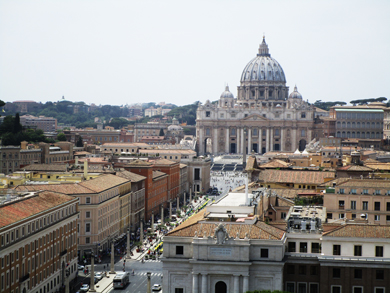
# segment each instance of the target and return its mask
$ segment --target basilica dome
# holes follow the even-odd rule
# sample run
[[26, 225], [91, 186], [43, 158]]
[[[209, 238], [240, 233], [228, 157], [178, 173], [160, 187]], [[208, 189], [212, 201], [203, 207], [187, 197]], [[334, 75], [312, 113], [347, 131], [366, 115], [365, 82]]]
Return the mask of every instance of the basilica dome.
[[225, 90], [221, 95], [220, 98], [230, 98], [234, 99], [234, 98], [233, 94], [229, 91], [229, 86], [227, 86], [226, 85]]
[[294, 90], [289, 96], [290, 100], [291, 98], [295, 99], [293, 98], [298, 99], [302, 99], [302, 95], [297, 91], [297, 85], [296, 87], [295, 85]]
[[270, 56], [268, 46], [265, 41], [265, 37], [263, 37], [263, 40], [259, 48], [257, 56], [249, 62], [243, 70], [241, 78], [241, 82], [260, 81], [268, 81], [281, 82], [286, 83], [286, 80], [284, 72], [282, 68], [278, 62]]

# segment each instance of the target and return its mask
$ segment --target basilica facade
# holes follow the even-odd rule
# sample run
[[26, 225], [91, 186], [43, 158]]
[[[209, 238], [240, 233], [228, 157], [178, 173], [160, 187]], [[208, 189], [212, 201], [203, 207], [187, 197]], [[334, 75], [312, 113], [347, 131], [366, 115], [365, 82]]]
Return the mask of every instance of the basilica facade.
[[296, 86], [290, 94], [283, 69], [277, 61], [270, 56], [268, 47], [263, 36], [263, 40], [260, 45], [257, 56], [246, 65], [242, 73], [236, 99], [230, 91], [228, 85], [217, 103], [211, 103], [208, 99], [204, 105], [200, 104], [197, 110], [196, 129], [199, 155], [210, 153], [214, 155], [225, 153], [243, 153], [245, 147], [246, 152], [263, 153], [271, 151], [294, 151], [298, 149], [303, 152], [305, 147], [313, 138], [315, 107], [304, 101]]

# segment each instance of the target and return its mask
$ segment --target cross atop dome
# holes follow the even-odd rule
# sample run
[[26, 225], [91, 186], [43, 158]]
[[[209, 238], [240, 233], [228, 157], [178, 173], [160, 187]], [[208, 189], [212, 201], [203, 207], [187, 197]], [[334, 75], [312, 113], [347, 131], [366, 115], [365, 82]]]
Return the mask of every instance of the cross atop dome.
[[257, 56], [268, 56], [268, 57], [270, 56], [268, 46], [266, 42], [265, 41], [265, 37], [263, 34], [263, 40], [259, 47]]

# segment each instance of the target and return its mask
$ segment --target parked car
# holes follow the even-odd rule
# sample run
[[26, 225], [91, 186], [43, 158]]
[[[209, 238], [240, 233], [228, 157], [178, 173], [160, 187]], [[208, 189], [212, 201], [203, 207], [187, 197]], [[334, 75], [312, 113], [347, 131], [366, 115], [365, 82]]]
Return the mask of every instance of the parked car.
[[78, 265], [78, 270], [84, 270], [85, 267], [82, 265]]
[[154, 284], [152, 288], [152, 291], [160, 291], [161, 289], [161, 285], [159, 284]]
[[89, 285], [87, 284], [83, 284], [80, 289], [79, 291], [82, 292], [88, 292], [89, 288]]

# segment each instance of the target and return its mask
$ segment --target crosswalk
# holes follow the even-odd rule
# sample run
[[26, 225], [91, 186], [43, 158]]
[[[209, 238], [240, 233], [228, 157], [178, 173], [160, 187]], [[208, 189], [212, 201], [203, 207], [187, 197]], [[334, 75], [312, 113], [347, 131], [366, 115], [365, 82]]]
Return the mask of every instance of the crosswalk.
[[[161, 260], [145, 260], [144, 262], [146, 263], [147, 262], [161, 262]], [[139, 261], [142, 262], [142, 260]]]

